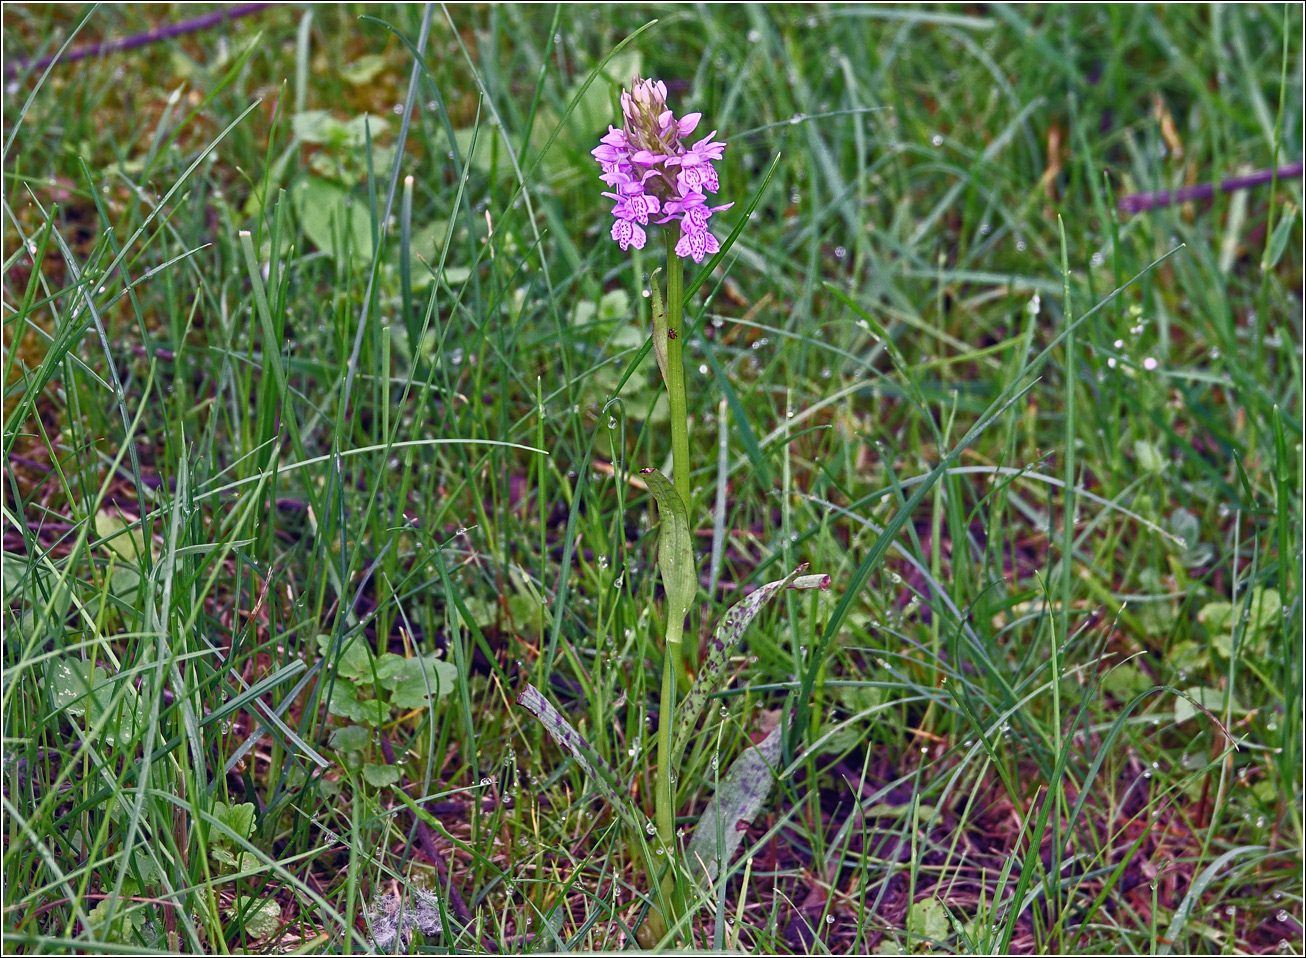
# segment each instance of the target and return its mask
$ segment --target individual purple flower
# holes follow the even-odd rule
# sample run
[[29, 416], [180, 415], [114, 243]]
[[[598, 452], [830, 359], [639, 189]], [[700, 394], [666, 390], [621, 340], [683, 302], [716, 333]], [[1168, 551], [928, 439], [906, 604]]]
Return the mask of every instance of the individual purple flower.
[[618, 218], [613, 225], [611, 232], [612, 238], [617, 241], [623, 251], [632, 245], [638, 250], [642, 250], [646, 242], [647, 235], [645, 230], [631, 220]]
[[666, 104], [666, 87], [664, 82], [635, 78], [630, 91], [621, 93], [623, 128], [610, 127], [592, 154], [601, 166], [601, 180], [613, 189], [602, 194], [614, 201], [612, 236], [625, 251], [630, 245], [642, 250], [647, 236], [642, 228], [653, 214], [663, 214], [657, 224], [678, 223], [681, 235], [674, 248], [677, 255], [698, 262], [721, 247], [708, 225], [711, 215], [732, 205], [708, 206], [705, 194], [719, 191], [719, 178], [713, 163], [722, 158], [726, 142], [715, 141], [716, 130], [690, 146], [682, 142], [698, 128], [702, 114], [692, 113], [678, 119]]
[[710, 231], [703, 229], [692, 232], [683, 232], [675, 247], [675, 253], [683, 258], [692, 258], [695, 263], [701, 263], [705, 256], [719, 251], [720, 247], [719, 242]]

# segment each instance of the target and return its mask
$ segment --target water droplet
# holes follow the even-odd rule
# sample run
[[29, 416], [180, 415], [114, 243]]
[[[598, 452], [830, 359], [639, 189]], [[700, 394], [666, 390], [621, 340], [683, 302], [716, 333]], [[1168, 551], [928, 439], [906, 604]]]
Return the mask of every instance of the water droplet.
[[806, 117], [801, 113], [795, 113], [788, 122], [792, 125], [796, 125], [802, 122]]
[[936, 134], [932, 136], [931, 140], [932, 146], [939, 147], [943, 145], [944, 139], [941, 134]]
[[1280, 909], [1276, 914], [1276, 920], [1280, 922], [1287, 922], [1290, 916], [1286, 910]]

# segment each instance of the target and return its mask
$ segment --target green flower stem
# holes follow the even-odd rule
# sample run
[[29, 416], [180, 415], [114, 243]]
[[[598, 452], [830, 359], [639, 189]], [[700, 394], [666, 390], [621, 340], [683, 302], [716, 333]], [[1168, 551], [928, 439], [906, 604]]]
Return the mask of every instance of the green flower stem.
[[680, 237], [679, 225], [671, 225], [665, 231], [667, 246], [667, 365], [665, 377], [670, 407], [670, 422], [672, 434], [673, 483], [688, 511], [690, 507], [690, 468], [688, 441], [688, 420], [684, 378], [683, 349], [684, 336], [683, 321], [684, 280], [682, 259], [675, 253], [674, 248]]
[[[664, 916], [668, 924], [674, 924], [679, 910], [673, 858], [676, 850], [674, 825], [675, 794], [670, 765], [673, 742], [676, 684], [683, 667], [683, 619], [672, 613], [667, 620], [657, 742], [657, 775], [655, 793], [655, 821], [658, 842], [671, 870], [662, 884], [663, 898], [673, 913]], [[665, 231], [667, 246], [667, 285], [664, 378], [668, 393], [672, 436], [672, 481], [687, 510], [690, 502], [690, 474], [687, 412], [683, 358], [683, 310], [684, 288], [683, 265], [674, 248], [679, 238], [679, 226], [673, 226]]]

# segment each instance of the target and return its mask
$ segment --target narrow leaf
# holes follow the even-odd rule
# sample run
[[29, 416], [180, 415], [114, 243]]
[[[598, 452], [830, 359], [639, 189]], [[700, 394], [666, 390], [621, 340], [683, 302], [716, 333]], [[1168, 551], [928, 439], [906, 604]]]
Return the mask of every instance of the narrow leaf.
[[1287, 246], [1297, 219], [1297, 211], [1290, 209], [1275, 227], [1262, 262], [1262, 270], [1275, 269]]
[[669, 642], [679, 642], [684, 621], [697, 589], [697, 577], [693, 556], [687, 508], [671, 482], [658, 470], [646, 467], [641, 472], [658, 503], [660, 516], [658, 562], [667, 600], [667, 637]]
[[603, 796], [624, 816], [629, 818], [630, 814], [626, 804], [620, 796], [619, 780], [614, 770], [604, 761], [595, 748], [576, 731], [561, 713], [550, 704], [536, 687], [528, 683], [517, 697], [517, 703], [535, 715], [555, 741], [570, 753], [582, 770], [595, 782]]
[[658, 275], [661, 271], [660, 267], [650, 275], [650, 289], [652, 301], [652, 316], [653, 328], [652, 343], [656, 358], [664, 383], [668, 383], [668, 320], [661, 293]]
[[760, 743], [747, 749], [739, 755], [719, 784], [716, 794], [709, 803], [696, 827], [686, 852], [687, 860], [705, 870], [709, 880], [715, 880], [721, 868], [728, 865], [741, 844], [744, 834], [739, 825], [751, 823], [769, 796], [774, 783], [774, 772], [781, 754], [781, 727], [779, 723]]
[[787, 588], [800, 590], [829, 589], [831, 581], [830, 576], [824, 574], [802, 575], [807, 567], [804, 563], [783, 579], [765, 584], [728, 610], [719, 623], [709, 644], [705, 658], [691, 690], [681, 702], [676, 712], [674, 742], [671, 759], [672, 766], [679, 765], [685, 747], [708, 697], [718, 688], [730, 657], [734, 652], [748, 626], [770, 598]]

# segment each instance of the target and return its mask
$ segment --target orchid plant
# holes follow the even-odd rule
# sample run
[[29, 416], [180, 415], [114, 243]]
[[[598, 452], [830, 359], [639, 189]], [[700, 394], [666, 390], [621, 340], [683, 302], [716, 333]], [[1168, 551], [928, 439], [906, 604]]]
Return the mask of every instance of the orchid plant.
[[611, 237], [624, 250], [645, 248], [649, 225], [662, 226], [666, 244], [666, 293], [664, 301], [655, 270], [651, 281], [652, 346], [669, 396], [672, 455], [672, 480], [653, 468], [641, 470], [659, 509], [658, 565], [665, 592], [663, 662], [657, 741], [657, 768], [651, 821], [629, 807], [629, 790], [603, 758], [532, 685], [526, 685], [517, 702], [532, 712], [595, 782], [598, 790], [631, 825], [644, 850], [653, 907], [640, 940], [650, 946], [668, 940], [687, 940], [684, 930], [689, 884], [697, 873], [714, 880], [741, 843], [738, 822], [752, 819], [770, 791], [780, 743], [779, 727], [731, 765], [686, 849], [676, 847], [677, 767], [711, 693], [716, 691], [747, 626], [770, 598], [786, 589], [828, 589], [828, 575], [805, 575], [803, 566], [781, 580], [764, 584], [727, 612], [719, 622], [688, 693], [677, 702], [677, 681], [684, 670], [682, 636], [699, 584], [692, 543], [688, 421], [683, 362], [684, 259], [698, 264], [723, 248], [710, 226], [711, 215], [731, 207], [733, 203], [713, 205], [707, 196], [719, 192], [720, 180], [714, 163], [722, 159], [727, 143], [716, 139], [717, 130], [689, 144], [703, 117], [697, 112], [677, 118], [667, 103], [667, 88], [663, 81], [637, 78], [621, 96], [622, 127], [611, 126], [592, 153], [600, 166], [605, 198], [613, 199]]

